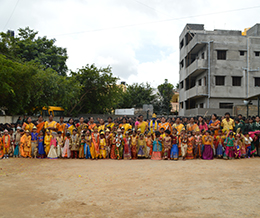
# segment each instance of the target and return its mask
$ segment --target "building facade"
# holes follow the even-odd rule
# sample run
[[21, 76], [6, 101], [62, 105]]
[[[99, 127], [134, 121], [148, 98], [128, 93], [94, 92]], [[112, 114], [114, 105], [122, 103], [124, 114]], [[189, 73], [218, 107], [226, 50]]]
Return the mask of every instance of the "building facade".
[[[233, 115], [235, 106], [240, 105], [244, 105], [244, 100], [260, 94], [260, 24], [256, 24], [245, 32], [230, 30], [220, 30], [208, 31], [204, 29], [204, 25], [200, 24], [187, 24], [179, 37], [180, 53], [180, 58], [179, 63], [180, 67], [179, 74], [179, 116], [209, 115], [213, 113], [221, 115], [228, 111]], [[253, 100], [252, 104], [257, 104], [257, 101]]]

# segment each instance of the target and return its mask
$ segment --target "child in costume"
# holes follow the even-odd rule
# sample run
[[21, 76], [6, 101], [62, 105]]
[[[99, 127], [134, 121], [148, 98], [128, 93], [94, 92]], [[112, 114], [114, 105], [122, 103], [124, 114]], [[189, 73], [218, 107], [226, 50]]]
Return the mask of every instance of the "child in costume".
[[179, 156], [178, 141], [177, 129], [175, 128], [173, 129], [172, 140], [172, 146], [171, 151], [170, 158], [174, 160], [178, 160]]
[[185, 160], [187, 153], [188, 141], [188, 137], [187, 133], [185, 133], [182, 139], [181, 144], [181, 149], [183, 160]]
[[50, 149], [47, 156], [49, 159], [57, 159], [58, 157], [56, 150], [57, 146], [57, 142], [56, 137], [57, 137], [57, 133], [53, 131], [52, 134], [52, 136], [50, 142]]
[[71, 158], [78, 158], [79, 144], [79, 138], [77, 134], [77, 129], [73, 129], [73, 133], [70, 139], [70, 144]]
[[34, 126], [31, 133], [31, 155], [34, 159], [35, 158], [37, 157], [38, 149], [38, 133], [36, 132], [37, 130], [36, 126]]
[[45, 150], [45, 154], [48, 155], [50, 148], [50, 143], [52, 135], [51, 134], [50, 130], [47, 129], [46, 132], [46, 134], [44, 138]]
[[4, 134], [2, 138], [3, 148], [3, 155], [4, 153], [3, 159], [8, 159], [9, 150], [11, 145], [11, 136], [9, 134], [8, 130], [4, 130]]
[[146, 142], [143, 134], [140, 134], [140, 137], [137, 142], [137, 152], [138, 150], [137, 155], [138, 158], [143, 158], [147, 157], [146, 154], [147, 156], [146, 146]]
[[70, 137], [70, 133], [69, 130], [66, 134], [64, 142], [64, 145], [62, 155], [63, 158], [70, 158], [71, 154], [70, 147], [70, 141], [71, 135]]
[[234, 150], [233, 152], [234, 146], [234, 142], [235, 140], [233, 136], [233, 132], [230, 132], [227, 137], [225, 141], [226, 147], [226, 149], [224, 159], [234, 159]]
[[100, 150], [99, 158], [101, 159], [103, 159], [101, 158], [106, 159], [106, 147], [105, 149], [106, 145], [106, 142], [105, 135], [103, 131], [102, 130], [100, 134], [99, 147], [99, 152]]
[[131, 143], [131, 139], [129, 135], [129, 133], [127, 130], [125, 133], [125, 137], [123, 138], [124, 142], [123, 145], [124, 143], [124, 159], [131, 160], [131, 149], [130, 147]]
[[81, 136], [79, 150], [79, 159], [83, 159], [85, 157], [84, 153], [84, 149], [86, 142], [85, 138], [85, 134], [81, 133]]
[[44, 136], [43, 131], [41, 131], [39, 132], [38, 141], [38, 150], [39, 158], [43, 159], [45, 155], [44, 142]]
[[161, 138], [160, 140], [161, 133], [158, 131], [156, 131], [155, 134], [155, 140], [153, 142], [153, 151], [151, 159], [154, 160], [160, 160], [162, 159], [161, 157], [162, 147]]
[[199, 129], [197, 129], [195, 133], [194, 140], [194, 150], [193, 148], [194, 155], [194, 159], [198, 159], [197, 158], [201, 159], [201, 151], [202, 141], [202, 137], [201, 133]]
[[193, 159], [193, 152], [194, 140], [194, 136], [193, 138], [192, 133], [190, 130], [188, 133], [188, 139], [187, 148], [187, 152], [186, 159]]
[[24, 155], [23, 157], [27, 158], [27, 157], [31, 158], [31, 136], [29, 130], [27, 130], [25, 131], [26, 139], [25, 143], [23, 147]]
[[147, 155], [150, 159], [151, 158], [153, 149], [153, 140], [151, 134], [152, 133], [148, 133], [146, 138], [147, 150]]
[[116, 149], [116, 132], [113, 132], [111, 140], [111, 144], [110, 157], [112, 159], [116, 159], [115, 151]]
[[13, 153], [14, 157], [19, 157], [19, 147], [20, 143], [21, 133], [20, 134], [21, 127], [17, 127], [17, 129], [15, 135], [14, 150], [14, 155]]
[[167, 129], [164, 133], [165, 133], [165, 137], [163, 139], [164, 148], [164, 152], [163, 159], [165, 160], [169, 159], [167, 160], [170, 160], [170, 154], [172, 143], [172, 138], [170, 136], [171, 133], [170, 130]]
[[58, 135], [56, 139], [57, 141], [57, 154], [58, 158], [60, 158], [62, 154], [63, 144], [64, 146], [64, 140], [63, 136], [62, 131], [58, 131], [57, 133]]
[[137, 145], [138, 137], [135, 130], [134, 129], [133, 134], [131, 137], [131, 147], [132, 159], [137, 159]]
[[91, 137], [90, 130], [87, 130], [86, 132], [85, 139], [85, 143], [86, 141], [84, 148], [84, 155], [86, 159], [91, 159], [90, 146], [91, 148], [92, 144], [91, 141], [92, 143]]

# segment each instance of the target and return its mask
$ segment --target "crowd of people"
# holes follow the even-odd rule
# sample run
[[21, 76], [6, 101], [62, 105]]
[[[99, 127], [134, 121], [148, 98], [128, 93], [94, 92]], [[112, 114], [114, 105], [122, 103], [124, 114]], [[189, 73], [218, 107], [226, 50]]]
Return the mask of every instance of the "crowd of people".
[[24, 119], [19, 118], [16, 123], [7, 124], [0, 124], [0, 158], [7, 159], [11, 157], [36, 158], [47, 158], [51, 159], [64, 158], [95, 159], [132, 159], [145, 158], [155, 160], [181, 160], [199, 159], [210, 160], [214, 158], [233, 159], [250, 158], [260, 154], [259, 144], [260, 134], [260, 120], [259, 116], [246, 118], [239, 114], [236, 118], [231, 118], [229, 113], [224, 114], [226, 115], [218, 118], [215, 113], [208, 119], [201, 116], [195, 117], [183, 117], [167, 118], [163, 116], [157, 118], [155, 113], [150, 120], [144, 120], [142, 114], [136, 118], [120, 117], [113, 119], [109, 116], [106, 120], [99, 118], [95, 121], [92, 116], [87, 120], [81, 117], [77, 120], [71, 118], [65, 122], [64, 117], [60, 117], [59, 122], [54, 121], [51, 114], [46, 122], [41, 115], [37, 121], [32, 121], [31, 116]]

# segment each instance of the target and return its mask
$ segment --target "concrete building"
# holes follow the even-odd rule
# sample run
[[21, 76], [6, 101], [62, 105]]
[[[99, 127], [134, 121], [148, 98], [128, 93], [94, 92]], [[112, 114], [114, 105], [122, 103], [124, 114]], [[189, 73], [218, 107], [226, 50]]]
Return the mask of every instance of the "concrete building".
[[[209, 115], [213, 113], [221, 115], [228, 111], [234, 115], [234, 110], [237, 105], [244, 105], [244, 100], [252, 98], [260, 94], [260, 24], [255, 25], [244, 32], [233, 30], [219, 30], [209, 31], [204, 29], [204, 25], [200, 24], [187, 24], [179, 37], [180, 52], [179, 89], [179, 102], [180, 106], [179, 111], [180, 116]], [[253, 105], [257, 105], [257, 100], [252, 100]]]

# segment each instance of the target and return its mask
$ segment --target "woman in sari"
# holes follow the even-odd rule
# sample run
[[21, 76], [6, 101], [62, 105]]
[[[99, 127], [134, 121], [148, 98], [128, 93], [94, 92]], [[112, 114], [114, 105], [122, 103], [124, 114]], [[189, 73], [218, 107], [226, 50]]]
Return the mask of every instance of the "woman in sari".
[[165, 117], [163, 116], [161, 119], [161, 123], [159, 125], [159, 131], [162, 127], [164, 130], [164, 131], [169, 130], [171, 135], [172, 131], [172, 127], [169, 122], [167, 122]]
[[143, 116], [141, 115], [139, 115], [138, 119], [139, 117], [139, 123], [137, 127], [139, 129], [140, 128], [141, 129], [141, 133], [144, 134], [144, 132], [146, 132], [148, 128], [148, 126], [147, 122], [143, 121]]
[[45, 123], [43, 119], [42, 115], [39, 115], [38, 117], [38, 121], [36, 122], [37, 126], [35, 127], [37, 127], [37, 131], [36, 131], [39, 135], [40, 131], [42, 131], [43, 130]]
[[210, 130], [206, 131], [206, 135], [203, 136], [202, 139], [204, 146], [203, 159], [206, 160], [212, 160], [213, 158], [213, 138], [210, 134]]
[[32, 132], [32, 128], [34, 127], [34, 123], [33, 125], [31, 117], [28, 117], [26, 121], [26, 122], [23, 123], [22, 129], [25, 131], [29, 130], [27, 131]]
[[132, 130], [132, 126], [128, 123], [127, 124], [127, 120], [126, 117], [123, 117], [122, 121], [123, 123], [118, 126], [122, 129], [122, 126], [124, 130], [123, 134], [124, 134], [130, 130], [131, 128]]
[[92, 143], [92, 145], [90, 149], [91, 154], [92, 158], [92, 159], [96, 159], [98, 158], [100, 153], [99, 149], [100, 137], [100, 133], [99, 135], [97, 126], [94, 127], [94, 131], [91, 135]]
[[208, 130], [208, 126], [203, 117], [201, 116], [199, 116], [198, 121], [199, 130], [202, 132], [202, 130], [208, 131], [206, 130]]
[[175, 122], [172, 127], [172, 128], [176, 128], [177, 130], [177, 135], [179, 136], [180, 135], [182, 130], [185, 130], [185, 126], [181, 123], [181, 118], [177, 117]]
[[190, 132], [195, 131], [195, 132], [199, 129], [198, 125], [194, 122], [194, 118], [192, 117], [190, 118], [190, 122], [191, 123], [187, 124], [187, 131]]
[[214, 135], [218, 135], [218, 131], [220, 128], [221, 122], [217, 119], [217, 115], [215, 114], [213, 114], [212, 117], [211, 121], [209, 123], [210, 129], [211, 127], [214, 131]]
[[89, 130], [93, 130], [96, 125], [96, 123], [94, 123], [94, 119], [95, 118], [91, 117], [90, 118], [88, 125]]
[[62, 133], [63, 139], [65, 136], [66, 130], [65, 132], [66, 128], [66, 123], [64, 123], [64, 117], [62, 116], [61, 115], [59, 123], [57, 123], [56, 128], [57, 126], [57, 131], [63, 132]]
[[65, 131], [68, 132], [66, 131], [70, 132], [70, 134], [71, 136], [74, 128], [75, 130], [74, 120], [71, 118], [69, 118], [68, 123], [66, 125]]
[[49, 130], [51, 134], [52, 131], [57, 131], [56, 124], [57, 126], [57, 122], [53, 120], [53, 115], [49, 115], [49, 120], [45, 122], [44, 128], [45, 130]]

